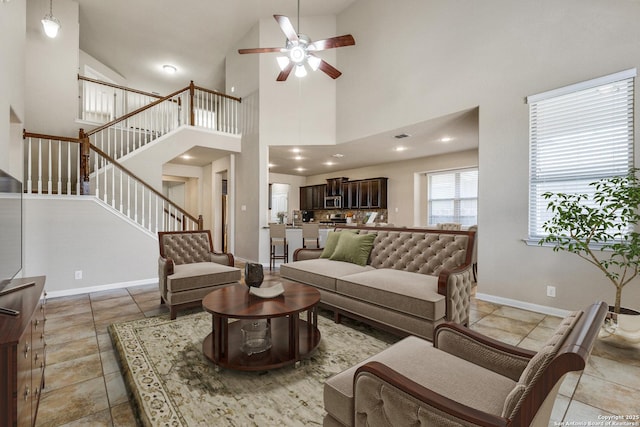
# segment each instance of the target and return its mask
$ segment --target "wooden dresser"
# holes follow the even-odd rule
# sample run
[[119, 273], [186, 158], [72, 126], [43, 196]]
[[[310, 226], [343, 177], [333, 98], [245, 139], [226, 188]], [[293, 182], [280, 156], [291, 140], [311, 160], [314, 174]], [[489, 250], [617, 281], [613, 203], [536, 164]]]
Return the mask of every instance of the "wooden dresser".
[[19, 316], [0, 314], [0, 427], [11, 426], [34, 426], [41, 392], [44, 385], [45, 355], [45, 305], [44, 292], [45, 276], [13, 280], [9, 287], [25, 283], [35, 282], [34, 286], [27, 287], [0, 297], [0, 306], [21, 311]]

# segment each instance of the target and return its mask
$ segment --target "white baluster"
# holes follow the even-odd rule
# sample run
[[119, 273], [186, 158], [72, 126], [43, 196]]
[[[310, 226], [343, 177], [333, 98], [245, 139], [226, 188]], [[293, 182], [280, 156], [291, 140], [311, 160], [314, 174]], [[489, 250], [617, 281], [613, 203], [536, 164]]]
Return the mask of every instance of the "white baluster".
[[30, 136], [28, 139], [28, 155], [27, 170], [28, 168], [27, 191], [28, 193], [32, 193], [32, 165], [33, 161], [32, 156], [32, 139]]
[[72, 173], [71, 152], [71, 147], [76, 145], [77, 144], [67, 143], [67, 183], [66, 181], [67, 189], [67, 195], [73, 194], [71, 192], [71, 177]]
[[[96, 188], [95, 190], [96, 194], [95, 194], [97, 199], [100, 199], [100, 180], [99, 159], [98, 154], [96, 151], [94, 158], [94, 164], [95, 178]], [[79, 186], [80, 184], [80, 180], [78, 184]], [[78, 193], [80, 192], [79, 190]]]
[[42, 194], [42, 140], [38, 138], [38, 194]]

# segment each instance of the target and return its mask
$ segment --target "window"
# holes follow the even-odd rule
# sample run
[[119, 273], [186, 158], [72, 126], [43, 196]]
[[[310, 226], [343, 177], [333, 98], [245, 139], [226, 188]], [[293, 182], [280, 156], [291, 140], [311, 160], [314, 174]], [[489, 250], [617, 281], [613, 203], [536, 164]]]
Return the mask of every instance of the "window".
[[547, 210], [547, 201], [541, 197], [546, 192], [560, 192], [588, 194], [592, 191], [588, 184], [601, 178], [626, 174], [633, 165], [633, 92], [636, 70], [634, 69], [528, 97], [530, 120], [529, 239], [536, 240], [545, 235], [541, 225], [552, 215]]
[[438, 223], [453, 222], [468, 226], [477, 224], [478, 176], [478, 168], [432, 173], [427, 174], [428, 188], [428, 224], [434, 225]]

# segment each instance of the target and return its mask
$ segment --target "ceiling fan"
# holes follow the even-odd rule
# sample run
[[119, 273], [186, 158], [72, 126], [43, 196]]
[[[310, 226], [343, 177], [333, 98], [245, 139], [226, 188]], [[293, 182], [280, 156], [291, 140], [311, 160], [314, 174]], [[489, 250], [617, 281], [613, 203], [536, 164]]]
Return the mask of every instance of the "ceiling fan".
[[[338, 78], [342, 73], [334, 67], [319, 57], [315, 55], [315, 52], [333, 48], [355, 45], [355, 41], [352, 35], [348, 35], [338, 36], [314, 42], [305, 34], [301, 34], [295, 30], [288, 17], [281, 15], [273, 15], [287, 39], [285, 48], [262, 48], [238, 49], [239, 54], [277, 52], [285, 54], [276, 58], [281, 71], [276, 80], [279, 81], [285, 81], [295, 66], [295, 75], [298, 77], [304, 77], [307, 73], [305, 66], [305, 62], [314, 71], [319, 69], [330, 77], [334, 79]], [[300, 14], [299, 1], [298, 2], [298, 26], [300, 21], [299, 14]]]

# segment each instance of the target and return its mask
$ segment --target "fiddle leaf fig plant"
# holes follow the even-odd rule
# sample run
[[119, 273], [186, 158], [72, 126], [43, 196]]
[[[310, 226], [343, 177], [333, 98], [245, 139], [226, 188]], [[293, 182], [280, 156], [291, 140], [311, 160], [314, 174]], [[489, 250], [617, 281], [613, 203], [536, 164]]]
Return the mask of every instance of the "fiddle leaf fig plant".
[[631, 169], [627, 175], [606, 178], [590, 183], [594, 190], [593, 195], [547, 192], [541, 196], [549, 201], [547, 206], [554, 216], [541, 226], [547, 234], [539, 243], [553, 245], [553, 251], [566, 251], [577, 255], [599, 269], [616, 289], [614, 308], [616, 314], [620, 313], [622, 290], [640, 273], [640, 234], [635, 230], [640, 220], [640, 181], [637, 175], [639, 169]]

